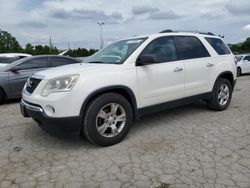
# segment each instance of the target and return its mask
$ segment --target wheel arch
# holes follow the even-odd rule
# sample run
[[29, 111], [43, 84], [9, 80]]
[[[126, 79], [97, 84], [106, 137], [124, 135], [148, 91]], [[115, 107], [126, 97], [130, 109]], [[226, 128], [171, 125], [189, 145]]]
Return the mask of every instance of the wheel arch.
[[2, 86], [0, 84], [0, 89], [3, 93], [5, 97], [5, 101], [6, 101], [8, 97], [7, 94]]
[[126, 86], [120, 85], [118, 85], [114, 86], [110, 86], [98, 89], [90, 94], [84, 101], [81, 108], [80, 114], [83, 118], [86, 112], [87, 107], [93, 99], [105, 93], [117, 93], [121, 95], [127, 99], [131, 106], [133, 111], [133, 120], [136, 120], [137, 116], [137, 103], [136, 98], [133, 91], [128, 87]]
[[223, 78], [228, 79], [234, 88], [235, 84], [235, 81], [233, 73], [230, 71], [226, 71], [221, 73], [218, 75], [218, 76], [214, 84], [215, 86], [215, 83], [216, 83], [218, 79]]

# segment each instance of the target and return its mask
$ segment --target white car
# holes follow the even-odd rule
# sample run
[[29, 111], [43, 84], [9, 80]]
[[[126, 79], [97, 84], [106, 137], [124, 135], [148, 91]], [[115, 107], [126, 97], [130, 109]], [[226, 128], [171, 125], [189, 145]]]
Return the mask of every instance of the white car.
[[182, 32], [175, 32], [167, 30], [160, 33], [130, 38], [115, 42], [85, 60], [86, 63], [77, 64], [48, 70], [37, 73], [30, 77], [22, 92], [21, 111], [24, 117], [31, 117], [45, 130], [51, 133], [70, 133], [84, 136], [93, 143], [103, 146], [108, 146], [118, 143], [126, 136], [133, 121], [147, 114], [200, 100], [206, 101], [209, 107], [215, 110], [224, 110], [229, 106], [231, 99], [236, 79], [236, 65], [234, 56], [221, 38], [209, 33], [205, 34]]
[[30, 54], [20, 53], [1, 53], [0, 56], [0, 67], [6, 66], [7, 65], [17, 60], [27, 57], [31, 56]]
[[237, 76], [240, 76], [242, 74], [250, 73], [250, 54], [243, 54], [239, 55], [236, 55], [237, 63]]

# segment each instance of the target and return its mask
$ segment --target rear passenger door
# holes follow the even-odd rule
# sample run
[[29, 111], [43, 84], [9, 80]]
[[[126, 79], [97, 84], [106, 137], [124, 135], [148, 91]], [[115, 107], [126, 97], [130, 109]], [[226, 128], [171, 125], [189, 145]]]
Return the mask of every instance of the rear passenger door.
[[140, 98], [140, 104], [143, 104], [138, 108], [162, 103], [179, 99], [184, 97], [184, 88], [185, 72], [183, 63], [181, 61], [177, 61], [177, 55], [173, 37], [162, 37], [155, 39], [143, 50], [138, 59], [142, 56], [149, 56], [154, 57], [155, 62], [147, 65], [137, 65], [137, 74], [138, 86]]
[[178, 60], [179, 60], [184, 63], [185, 71], [186, 69], [185, 82], [185, 97], [192, 96], [208, 92], [209, 90], [209, 81], [213, 73], [214, 69], [214, 65], [210, 56], [208, 52], [202, 43], [197, 37], [193, 36], [176, 36], [174, 37], [178, 56]]
[[52, 67], [56, 67], [66, 65], [77, 63], [81, 63], [78, 61], [73, 59], [62, 57], [51, 57], [50, 59]]

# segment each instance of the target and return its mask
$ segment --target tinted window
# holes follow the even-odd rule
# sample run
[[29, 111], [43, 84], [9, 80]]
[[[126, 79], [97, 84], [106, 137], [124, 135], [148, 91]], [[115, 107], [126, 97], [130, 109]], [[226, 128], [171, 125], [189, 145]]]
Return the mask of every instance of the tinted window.
[[178, 54], [178, 59], [181, 60], [189, 59], [206, 57], [210, 56], [206, 49], [199, 39], [195, 37], [189, 36], [176, 36], [175, 38], [175, 42]]
[[246, 60], [250, 61], [250, 56], [246, 56], [245, 58], [244, 56], [244, 60]]
[[44, 57], [45, 58], [37, 58], [26, 61], [23, 63], [17, 66], [22, 70], [31, 69], [45, 68], [48, 67], [48, 58]]
[[166, 62], [174, 61], [177, 60], [177, 55], [173, 37], [162, 37], [157, 39], [156, 39], [149, 44], [144, 50], [141, 55], [146, 55], [153, 56], [155, 61], [159, 63]]
[[78, 61], [71, 59], [59, 57], [54, 57], [50, 58], [52, 59], [52, 66], [54, 67], [66, 65], [76, 63], [80, 63]]
[[220, 55], [230, 54], [231, 53], [226, 44], [220, 39], [216, 38], [211, 38], [207, 37], [204, 39], [206, 39], [216, 52]]

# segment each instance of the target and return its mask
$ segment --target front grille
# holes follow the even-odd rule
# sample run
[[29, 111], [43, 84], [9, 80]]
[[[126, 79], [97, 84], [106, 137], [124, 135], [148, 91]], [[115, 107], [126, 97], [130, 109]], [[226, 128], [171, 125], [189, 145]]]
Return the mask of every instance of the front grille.
[[41, 79], [31, 78], [29, 78], [26, 83], [26, 91], [31, 94], [32, 94], [41, 81]]

